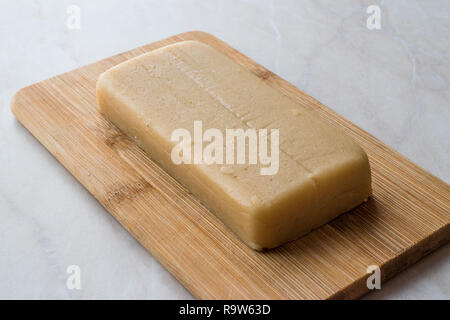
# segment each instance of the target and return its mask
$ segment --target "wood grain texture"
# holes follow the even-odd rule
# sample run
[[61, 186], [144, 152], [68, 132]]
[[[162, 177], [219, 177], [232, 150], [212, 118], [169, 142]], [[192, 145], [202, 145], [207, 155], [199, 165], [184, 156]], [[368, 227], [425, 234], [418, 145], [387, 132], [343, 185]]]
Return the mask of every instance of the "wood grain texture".
[[[357, 298], [366, 292], [367, 267], [374, 264], [381, 267], [382, 282], [450, 240], [450, 187], [317, 101], [216, 38], [203, 32], [188, 32], [120, 54], [24, 88], [15, 95], [12, 102], [12, 110], [17, 118], [94, 196], [118, 221], [196, 297], [206, 299], [216, 298], [231, 299], [302, 299]], [[298, 240], [267, 252], [257, 252], [250, 249], [234, 236], [226, 227], [183, 187], [161, 169], [113, 125], [103, 118], [97, 111], [95, 86], [98, 75], [118, 63], [165, 45], [188, 39], [202, 41], [216, 48], [313, 112], [333, 126], [338, 127], [354, 138], [366, 151], [369, 157], [373, 176], [373, 196], [369, 201]]]

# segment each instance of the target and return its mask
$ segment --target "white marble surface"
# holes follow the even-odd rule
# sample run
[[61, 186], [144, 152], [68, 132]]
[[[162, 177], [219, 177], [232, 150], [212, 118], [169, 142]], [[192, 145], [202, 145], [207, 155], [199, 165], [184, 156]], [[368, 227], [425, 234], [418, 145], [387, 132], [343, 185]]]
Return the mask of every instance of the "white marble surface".
[[[185, 31], [200, 29], [214, 34], [327, 105], [448, 183], [450, 174], [450, 1], [440, 1], [332, 1], [154, 1], [90, 0], [52, 1], [2, 1], [0, 12], [0, 285], [0, 298], [170, 298], [192, 298], [190, 294], [106, 212], [94, 199], [11, 115], [9, 105], [13, 93], [24, 86], [129, 49]], [[382, 290], [369, 294], [366, 298], [412, 299], [417, 298], [450, 299], [450, 246], [439, 250], [382, 286]], [[73, 264], [80, 265], [82, 272], [82, 290], [66, 289], [66, 267]], [[382, 13], [381, 30], [368, 30], [365, 22], [368, 16], [366, 9], [369, 4], [379, 4]], [[71, 30], [66, 27], [66, 9], [71, 3], [81, 7], [81, 30]]]

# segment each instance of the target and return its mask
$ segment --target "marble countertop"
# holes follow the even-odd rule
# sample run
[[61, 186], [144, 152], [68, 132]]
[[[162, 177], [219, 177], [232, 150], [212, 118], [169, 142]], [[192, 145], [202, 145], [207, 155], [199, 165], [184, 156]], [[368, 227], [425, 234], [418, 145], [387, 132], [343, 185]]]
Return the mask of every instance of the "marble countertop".
[[[317, 99], [446, 182], [450, 180], [450, 1], [353, 1], [263, 1], [257, 0], [235, 1], [134, 1], [106, 0], [34, 1], [3, 1], [0, 16], [0, 298], [31, 298], [84, 299], [99, 298], [192, 299], [190, 293], [129, 235], [29, 132], [15, 120], [9, 109], [11, 97], [21, 87], [104, 58], [184, 31], [202, 30], [215, 35]], [[382, 289], [368, 294], [364, 298], [408, 299], [425, 298], [450, 299], [450, 246], [446, 245], [383, 285]], [[67, 268], [75, 264], [81, 269], [81, 290], [70, 290], [67, 286]], [[377, 27], [376, 15], [367, 12], [368, 5], [376, 5], [381, 14], [380, 29], [369, 29], [367, 25]]]

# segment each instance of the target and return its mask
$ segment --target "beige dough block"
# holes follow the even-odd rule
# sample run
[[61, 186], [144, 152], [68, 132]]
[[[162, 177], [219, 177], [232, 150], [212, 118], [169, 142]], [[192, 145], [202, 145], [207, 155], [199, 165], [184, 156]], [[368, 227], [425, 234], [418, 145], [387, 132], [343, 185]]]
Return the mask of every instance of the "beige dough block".
[[[97, 85], [97, 96], [100, 112], [130, 137], [154, 160], [166, 171], [186, 187], [249, 246], [257, 250], [275, 247], [288, 241], [293, 240], [328, 222], [340, 214], [353, 208], [368, 198], [371, 193], [371, 177], [367, 155], [358, 144], [342, 132], [328, 125], [281, 92], [271, 87], [263, 80], [208, 45], [194, 41], [185, 41], [158, 49], [115, 66], [100, 76]], [[203, 121], [203, 129], [216, 128], [223, 132], [228, 128], [256, 129], [269, 128], [279, 129], [279, 169], [276, 175], [260, 175], [260, 164], [242, 164], [231, 165], [209, 164], [175, 164], [171, 158], [172, 148], [178, 143], [171, 141], [171, 134], [175, 129], [184, 128], [190, 131], [193, 137], [193, 123], [197, 120]]]

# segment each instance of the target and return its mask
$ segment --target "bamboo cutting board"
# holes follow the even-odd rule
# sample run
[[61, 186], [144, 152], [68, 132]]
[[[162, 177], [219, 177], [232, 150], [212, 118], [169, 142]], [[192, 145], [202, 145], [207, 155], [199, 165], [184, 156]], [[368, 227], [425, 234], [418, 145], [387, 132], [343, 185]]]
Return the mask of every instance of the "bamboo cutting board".
[[[196, 297], [206, 299], [214, 298], [233, 299], [301, 299], [356, 298], [368, 291], [366, 284], [368, 265], [380, 265], [382, 282], [450, 240], [450, 186], [423, 170], [373, 137], [285, 81], [211, 35], [201, 32], [188, 32], [129, 51], [24, 88], [15, 95], [12, 102], [12, 110], [16, 117], [92, 194], [116, 219]], [[300, 239], [267, 252], [257, 252], [249, 249], [183, 187], [161, 169], [113, 125], [104, 119], [97, 111], [95, 88], [97, 77], [105, 70], [128, 59], [168, 44], [188, 39], [202, 41], [216, 48], [313, 112], [330, 124], [343, 130], [358, 141], [369, 155], [373, 178], [373, 196], [369, 201]]]

